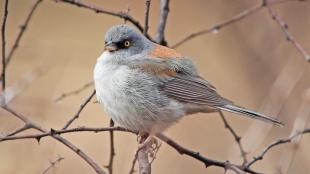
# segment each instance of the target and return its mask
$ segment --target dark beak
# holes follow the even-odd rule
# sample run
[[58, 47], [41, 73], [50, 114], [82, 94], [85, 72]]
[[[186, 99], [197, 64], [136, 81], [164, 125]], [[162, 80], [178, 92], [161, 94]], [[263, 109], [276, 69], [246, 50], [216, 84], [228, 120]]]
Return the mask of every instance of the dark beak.
[[116, 44], [112, 42], [109, 42], [105, 44], [105, 50], [110, 51], [108, 52], [112, 52], [117, 50], [117, 45]]

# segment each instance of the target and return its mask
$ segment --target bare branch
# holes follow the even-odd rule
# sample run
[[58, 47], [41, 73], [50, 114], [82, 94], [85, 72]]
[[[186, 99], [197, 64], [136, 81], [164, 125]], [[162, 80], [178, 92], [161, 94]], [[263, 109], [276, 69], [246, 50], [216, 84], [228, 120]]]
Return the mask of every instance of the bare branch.
[[50, 161], [50, 163], [48, 167], [41, 173], [43, 174], [47, 174], [49, 170], [50, 170], [56, 166], [56, 164], [59, 164], [63, 159], [64, 161], [64, 158], [60, 156], [58, 156], [58, 158], [56, 160], [52, 161]]
[[157, 33], [155, 39], [156, 42], [162, 45], [167, 45], [167, 41], [165, 39], [165, 29], [167, 21], [169, 10], [169, 1], [171, 0], [161, 0], [160, 15], [159, 26], [158, 24]]
[[93, 81], [89, 81], [91, 82], [88, 82], [81, 87], [75, 90], [69, 92], [63, 93], [58, 97], [55, 99], [55, 102], [58, 102], [70, 96], [79, 94], [80, 93], [86, 89], [93, 85]]
[[[135, 19], [127, 13], [125, 12], [118, 12], [107, 9], [102, 8], [97, 6], [93, 4], [87, 3], [77, 0], [54, 0], [57, 2], [62, 2], [70, 4], [87, 9], [91, 10], [97, 13], [101, 13], [113, 16], [119, 17], [125, 20], [130, 22], [135, 26], [142, 32], [144, 30], [141, 24]], [[153, 40], [147, 33], [146, 37], [151, 40], [153, 41]]]
[[[24, 124], [22, 127], [18, 128], [15, 130], [7, 134], [4, 138], [7, 137], [13, 136], [19, 133], [31, 128], [31, 126], [27, 124]], [[1, 137], [0, 139], [1, 141]]]
[[204, 163], [206, 167], [207, 168], [211, 166], [215, 166], [220, 167], [225, 169], [223, 170], [232, 170], [236, 172], [236, 169], [253, 174], [257, 174], [259, 173], [252, 170], [249, 168], [245, 168], [241, 166], [233, 164], [228, 161], [220, 161], [212, 159], [207, 158], [203, 156], [198, 152], [193, 151], [182, 146], [177, 143], [169, 138], [162, 134], [158, 134], [157, 137], [166, 143], [171, 146], [176, 150], [182, 155], [184, 154], [193, 158]]
[[299, 0], [278, 0], [276, 1], [272, 1], [267, 3], [267, 1], [263, 1], [263, 3], [261, 3], [251, 8], [247, 9], [236, 15], [231, 18], [217, 24], [208, 28], [191, 34], [187, 36], [178, 42], [173, 45], [172, 48], [176, 48], [188, 41], [193, 39], [199, 36], [210, 33], [215, 32], [217, 32], [224, 27], [239, 21], [257, 12], [262, 9], [268, 5], [269, 6], [285, 2], [297, 1], [301, 1]]
[[281, 29], [285, 35], [286, 36], [286, 40], [290, 42], [296, 49], [304, 58], [306, 61], [310, 62], [310, 56], [303, 47], [294, 37], [289, 30], [289, 28], [286, 22], [282, 19], [280, 17], [271, 7], [267, 6], [268, 11], [273, 20], [281, 27]]
[[245, 165], [247, 162], [247, 154], [245, 150], [244, 149], [244, 148], [241, 143], [241, 139], [242, 137], [238, 135], [228, 122], [225, 117], [222, 111], [219, 111], [219, 113], [221, 117], [225, 127], [226, 128], [228, 129], [234, 138], [239, 148], [241, 155], [241, 156], [243, 160], [243, 164], [241, 165]]
[[13, 46], [10, 51], [8, 56], [6, 58], [6, 65], [8, 65], [12, 58], [19, 45], [20, 41], [22, 38], [22, 37], [26, 30], [30, 21], [31, 20], [33, 15], [35, 11], [39, 5], [43, 0], [37, 0], [36, 2], [31, 9], [24, 23], [20, 26], [20, 30], [17, 37], [14, 42]]
[[3, 12], [4, 10], [3, 21], [1, 30], [2, 40], [2, 71], [1, 75], [2, 81], [2, 89], [3, 93], [5, 91], [6, 81], [6, 61], [5, 57], [6, 55], [5, 51], [6, 47], [6, 40], [5, 36], [6, 24], [8, 13], [8, 0], [5, 0], [4, 8]]
[[[110, 139], [110, 156], [108, 165], [106, 166], [107, 170], [108, 168], [109, 174], [111, 174], [113, 173], [113, 165], [115, 154], [114, 136], [114, 131], [112, 130], [109, 131]], [[109, 125], [111, 128], [114, 127], [114, 122], [111, 118], [110, 120], [110, 124]]]
[[145, 18], [144, 31], [143, 32], [146, 37], [148, 32], [149, 26], [149, 16], [150, 8], [151, 0], [146, 0], [145, 3], [146, 5]]
[[306, 129], [302, 130], [304, 131], [297, 132], [289, 137], [285, 139], [280, 139], [270, 144], [266, 147], [265, 148], [258, 156], [254, 157], [252, 161], [250, 161], [247, 165], [246, 163], [246, 168], [248, 168], [258, 161], [263, 159], [264, 155], [270, 150], [274, 147], [282, 144], [289, 143], [295, 138], [298, 136], [302, 135], [303, 134], [310, 133], [310, 128]]
[[65, 129], [66, 130], [60, 129], [62, 130], [51, 129], [48, 131], [43, 132], [45, 133], [30, 134], [26, 135], [22, 135], [18, 136], [18, 135], [13, 136], [9, 136], [0, 138], [0, 142], [8, 141], [12, 140], [25, 139], [34, 139], [41, 140], [41, 138], [54, 135], [58, 135], [75, 132], [92, 132], [96, 133], [101, 132], [115, 131], [128, 132], [132, 133], [137, 134], [137, 132], [131, 131], [121, 127], [112, 127], [100, 128], [82, 127], [75, 127], [77, 128]]
[[68, 121], [62, 129], [64, 130], [68, 128], [75, 120], [79, 118], [79, 116], [82, 111], [90, 101], [96, 93], [96, 92], [97, 91], [93, 90], [90, 96], [86, 98], [86, 100], [81, 104], [79, 109], [75, 115]]
[[135, 171], [135, 166], [137, 159], [138, 149], [135, 153], [134, 158], [132, 162], [131, 168], [129, 172], [129, 174], [133, 174]]
[[[80, 149], [76, 147], [76, 146], [66, 139], [57, 134], [50, 133], [52, 134], [48, 135], [50, 136], [57, 140], [66, 146], [78, 155], [86, 162], [99, 174], [105, 174], [105, 173], [100, 167], [97, 163], [96, 164], [92, 158], [91, 158]], [[2, 107], [2, 108], [10, 113], [14, 116], [33, 128], [44, 134], [50, 132], [48, 131], [40, 126], [40, 125], [34, 122], [33, 122], [26, 117], [18, 113], [6, 106], [4, 107]], [[39, 141], [41, 139], [39, 138], [35, 138]], [[1, 142], [4, 139], [0, 139]], [[7, 138], [9, 138], [8, 136]]]

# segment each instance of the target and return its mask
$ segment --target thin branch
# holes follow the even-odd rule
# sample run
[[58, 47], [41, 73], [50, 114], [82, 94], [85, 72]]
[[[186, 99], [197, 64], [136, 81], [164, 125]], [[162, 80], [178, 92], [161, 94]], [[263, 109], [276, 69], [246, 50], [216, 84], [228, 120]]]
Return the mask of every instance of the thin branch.
[[64, 158], [60, 156], [55, 160], [54, 161], [50, 161], [50, 163], [48, 167], [41, 173], [43, 174], [47, 174], [49, 170], [50, 170], [56, 166], [56, 164], [59, 164], [63, 159], [64, 161]]
[[69, 92], [63, 93], [58, 97], [55, 99], [55, 102], [58, 102], [70, 96], [79, 94], [80, 93], [86, 89], [93, 85], [93, 81], [89, 81], [91, 82], [88, 82], [81, 87], [75, 90]]
[[8, 0], [5, 0], [4, 9], [3, 21], [1, 30], [2, 40], [2, 71], [1, 75], [2, 81], [2, 92], [6, 91], [5, 90], [6, 82], [6, 58], [5, 60], [6, 52], [5, 54], [6, 44], [5, 32], [6, 30], [6, 24], [8, 13]]
[[161, 0], [160, 15], [159, 26], [158, 24], [157, 33], [155, 39], [156, 42], [162, 45], [167, 45], [167, 42], [165, 38], [165, 29], [169, 12], [169, 1], [171, 0]]
[[34, 139], [41, 140], [41, 138], [54, 135], [58, 135], [76, 132], [95, 132], [93, 133], [104, 132], [115, 131], [128, 132], [132, 133], [137, 134], [137, 132], [131, 131], [121, 127], [112, 127], [100, 128], [82, 127], [75, 127], [77, 128], [65, 129], [66, 130], [60, 129], [62, 130], [51, 129], [48, 131], [46, 131], [43, 133], [32, 134], [22, 135], [9, 136], [0, 138], [0, 142], [8, 141], [12, 140], [25, 139]]
[[250, 15], [254, 14], [268, 5], [269, 6], [281, 3], [295, 1], [301, 1], [299, 0], [279, 0], [275, 1], [272, 1], [267, 3], [267, 1], [263, 1], [263, 3], [261, 3], [251, 8], [247, 9], [236, 15], [232, 17], [209, 28], [201, 30], [197, 32], [192, 33], [173, 45], [172, 48], [176, 48], [188, 41], [193, 39], [199, 36], [210, 33], [214, 32], [216, 33], [222, 28], [239, 21], [245, 18], [250, 16]]
[[12, 58], [19, 45], [20, 41], [26, 30], [30, 21], [31, 20], [33, 15], [35, 11], [39, 5], [43, 0], [37, 0], [36, 2], [31, 9], [24, 23], [20, 26], [20, 30], [17, 37], [14, 42], [13, 46], [10, 51], [8, 56], [6, 58], [6, 65], [8, 65]]
[[[114, 136], [114, 131], [112, 130], [109, 131], [110, 139], [110, 156], [108, 165], [105, 167], [108, 169], [109, 173], [110, 174], [114, 173], [113, 172], [113, 165], [115, 154]], [[114, 127], [114, 122], [111, 118], [110, 121], [109, 127], [110, 125], [110, 127]]]
[[[52, 134], [48, 135], [50, 136], [57, 140], [66, 146], [74, 152], [79, 156], [86, 162], [99, 174], [105, 174], [105, 173], [96, 162], [80, 149], [73, 144], [71, 142], [57, 134], [50, 133]], [[48, 131], [40, 126], [40, 125], [34, 122], [33, 122], [26, 117], [18, 113], [12, 109], [6, 106], [5, 107], [1, 107], [5, 110], [10, 113], [14, 116], [30, 126], [35, 129], [42, 133], [42, 134], [46, 133], [50, 132]], [[36, 138], [38, 141], [39, 143], [40, 138]], [[0, 139], [1, 142], [3, 140], [1, 139]], [[8, 136], [7, 138], [9, 138]]]
[[150, 8], [151, 0], [146, 0], [145, 3], [146, 5], [145, 18], [144, 28], [143, 32], [146, 37], [148, 35], [149, 23], [149, 16]]
[[241, 165], [245, 165], [247, 162], [247, 154], [242, 145], [241, 140], [242, 137], [238, 135], [228, 122], [225, 117], [222, 111], [219, 111], [219, 113], [224, 124], [225, 128], [227, 128], [234, 138], [234, 139], [236, 142], [239, 148], [241, 154], [242, 160], [243, 158], [243, 164]]
[[[125, 20], [130, 22], [135, 26], [142, 32], [144, 30], [142, 26], [139, 22], [139, 21], [134, 18], [127, 13], [125, 12], [118, 12], [107, 9], [102, 8], [90, 3], [86, 3], [78, 0], [54, 0], [57, 2], [62, 2], [66, 3], [80, 7], [91, 10], [97, 13], [101, 13], [113, 16], [119, 17]], [[153, 40], [147, 33], [146, 37], [151, 40], [153, 41]]]
[[273, 20], [281, 27], [281, 29], [285, 35], [286, 36], [286, 40], [290, 42], [296, 49], [304, 58], [306, 61], [310, 62], [310, 56], [303, 47], [295, 38], [291, 33], [289, 30], [289, 28], [286, 22], [282, 19], [280, 17], [271, 7], [267, 6], [268, 11]]
[[285, 139], [280, 139], [276, 141], [275, 141], [267, 146], [258, 156], [254, 157], [252, 161], [250, 161], [247, 165], [246, 163], [246, 168], [248, 168], [258, 161], [263, 159], [264, 155], [266, 155], [266, 153], [274, 147], [282, 144], [289, 143], [296, 137], [303, 134], [310, 133], [310, 128], [306, 129], [302, 130], [304, 131], [297, 132], [291, 136]]
[[[262, 159], [265, 154], [273, 147], [282, 144], [291, 142], [294, 138], [302, 134], [310, 133], [310, 129], [305, 129], [305, 130], [297, 133], [287, 139], [282, 139], [274, 142], [269, 145], [264, 149], [260, 155], [256, 157], [251, 161], [246, 164], [245, 167], [234, 164], [227, 161], [220, 161], [204, 157], [198, 152], [193, 151], [184, 147], [162, 134], [158, 134], [157, 137], [172, 147], [176, 150], [182, 155], [184, 154], [204, 163], [206, 167], [215, 166], [235, 171], [235, 172], [239, 170], [253, 174], [259, 173], [254, 171], [249, 167], [257, 161]], [[12, 136], [8, 137], [0, 138], [0, 142], [3, 141], [22, 139], [35, 139], [39, 140], [44, 137], [49, 136], [53, 137], [57, 135], [74, 132], [93, 132], [97, 133], [100, 132], [117, 131], [128, 132], [136, 134], [138, 133], [136, 132], [125, 129], [121, 127], [94, 128], [84, 127], [79, 127], [77, 128], [73, 128], [65, 130], [57, 130], [51, 129], [50, 131], [46, 131], [39, 134], [33, 134], [18, 136]]]
[[241, 166], [234, 164], [233, 164], [228, 161], [220, 161], [204, 157], [200, 153], [186, 148], [180, 145], [171, 139], [162, 134], [158, 134], [157, 137], [166, 143], [171, 146], [176, 150], [182, 155], [184, 154], [193, 158], [204, 163], [206, 167], [207, 168], [211, 166], [215, 166], [219, 167], [224, 168], [225, 172], [227, 170], [232, 170], [236, 172], [236, 169], [253, 174], [257, 174], [259, 173], [252, 170], [249, 168], [245, 168]]
[[129, 174], [131, 174], [135, 173], [135, 166], [137, 159], [137, 157], [138, 149], [135, 153], [134, 158], [132, 162], [131, 168], [129, 172]]
[[73, 117], [69, 120], [68, 121], [62, 129], [64, 130], [68, 128], [75, 120], [79, 118], [79, 116], [82, 111], [90, 101], [96, 93], [96, 92], [97, 91], [93, 90], [90, 96], [87, 97], [85, 101], [81, 104], [79, 109]]
[[22, 127], [18, 128], [15, 130], [7, 134], [5, 137], [8, 137], [13, 136], [19, 133], [31, 128], [31, 126], [27, 124], [24, 124]]

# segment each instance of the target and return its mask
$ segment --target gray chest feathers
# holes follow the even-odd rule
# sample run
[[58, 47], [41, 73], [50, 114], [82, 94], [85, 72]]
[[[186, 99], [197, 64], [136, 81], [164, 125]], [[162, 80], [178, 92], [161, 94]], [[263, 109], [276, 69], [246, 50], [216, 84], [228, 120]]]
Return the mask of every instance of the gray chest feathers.
[[[98, 101], [103, 104], [106, 111], [113, 120], [126, 128], [133, 130], [143, 130], [149, 132], [158, 124], [175, 122], [177, 120], [181, 117], [184, 113], [180, 104], [170, 99], [160, 92], [159, 86], [160, 82], [156, 80], [153, 76], [136, 70], [130, 69], [126, 66], [104, 65], [99, 68], [96, 64], [94, 75], [95, 85]], [[157, 129], [165, 129], [163, 128], [154, 128]]]

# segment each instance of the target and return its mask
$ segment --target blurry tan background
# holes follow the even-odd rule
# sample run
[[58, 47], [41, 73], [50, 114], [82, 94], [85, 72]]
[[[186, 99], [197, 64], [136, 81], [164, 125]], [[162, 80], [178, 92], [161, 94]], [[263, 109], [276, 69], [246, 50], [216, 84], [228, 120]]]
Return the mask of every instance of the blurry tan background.
[[[90, 94], [92, 87], [79, 94], [65, 99], [58, 103], [53, 100], [63, 93], [79, 88], [92, 79], [93, 67], [104, 46], [104, 34], [110, 26], [123, 23], [122, 19], [94, 12], [66, 4], [45, 0], [38, 8], [7, 71], [8, 87], [17, 83], [26, 73], [39, 68], [40, 74], [29, 86], [10, 103], [11, 107], [49, 128], [60, 128], [76, 111], [86, 96]], [[294, 83], [291, 78], [297, 81], [280, 111], [279, 118], [285, 122], [286, 126], [282, 128], [272, 128], [267, 137], [254, 137], [254, 140], [264, 140], [254, 150], [250, 150], [252, 156], [258, 153], [266, 145], [276, 139], [289, 135], [299, 111], [305, 89], [310, 85], [310, 66], [287, 40], [281, 30], [265, 9], [245, 19], [222, 29], [216, 34], [208, 34], [190, 41], [178, 48], [181, 53], [192, 58], [199, 68], [201, 75], [213, 83], [221, 94], [241, 105], [261, 111], [262, 107], [270, 95], [271, 88], [283, 72], [280, 85], [275, 89], [285, 91], [287, 85]], [[94, 173], [92, 169], [74, 153], [51, 138], [43, 138], [39, 144], [34, 140], [20, 140], [0, 143], [0, 174], [28, 174], [41, 173], [58, 154], [65, 158], [58, 166], [49, 172], [57, 174], [64, 173]], [[215, 24], [259, 3], [259, 0], [171, 0], [166, 35], [169, 45], [175, 43], [188, 34]], [[198, 114], [183, 119], [167, 131], [167, 135], [181, 144], [214, 159], [240, 162], [239, 154], [232, 136], [224, 127], [218, 114]], [[203, 164], [186, 156], [181, 156], [173, 149], [163, 144], [152, 167], [154, 173], [223, 173], [223, 169], [214, 167], [206, 169]], [[273, 7], [288, 24], [291, 32], [306, 50], [310, 51], [310, 3], [288, 2]], [[108, 133], [73, 133], [64, 135], [103, 166], [108, 163], [109, 151]], [[116, 132], [116, 155], [114, 167], [115, 173], [128, 173], [137, 145], [135, 136]], [[9, 0], [9, 11], [7, 31], [8, 49], [10, 49], [21, 25], [35, 0]], [[118, 11], [123, 11], [130, 7], [130, 13], [143, 24], [145, 4], [143, 0], [88, 0], [100, 6]], [[98, 104], [90, 103], [73, 126], [108, 126], [109, 119]], [[304, 135], [288, 173], [310, 173], [310, 136]], [[274, 173], [285, 152], [293, 149], [289, 144], [275, 148], [264, 159], [253, 166], [259, 172]], [[248, 134], [250, 127], [255, 125], [257, 121], [226, 113], [228, 120], [240, 135]], [[23, 124], [0, 108], [0, 132], [7, 132]], [[159, 13], [159, 1], [153, 0], [150, 13], [150, 33], [153, 37], [157, 28]], [[3, 14], [3, 0], [1, 0], [1, 14]], [[243, 139], [244, 144], [248, 139]]]

